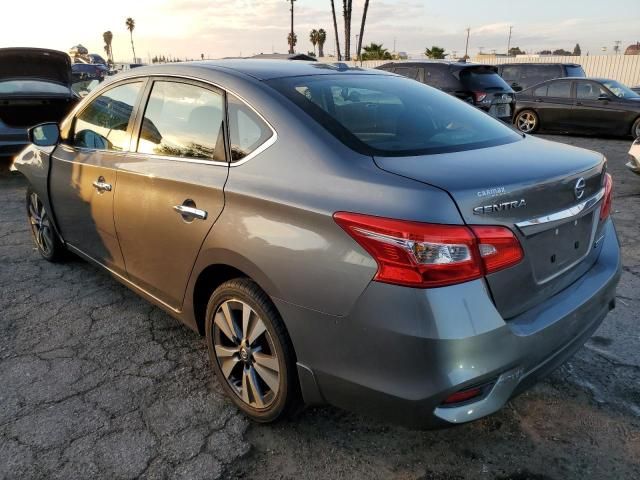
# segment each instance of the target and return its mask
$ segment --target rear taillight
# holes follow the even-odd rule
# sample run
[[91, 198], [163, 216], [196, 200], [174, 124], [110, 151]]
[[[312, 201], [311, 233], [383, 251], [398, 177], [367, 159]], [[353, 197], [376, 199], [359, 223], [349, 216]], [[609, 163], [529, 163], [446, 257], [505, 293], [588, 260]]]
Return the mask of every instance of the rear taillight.
[[612, 176], [608, 173], [606, 173], [604, 179], [604, 187], [605, 191], [604, 194], [603, 201], [600, 212], [600, 220], [605, 220], [610, 214], [612, 206], [612, 202], [613, 182]]
[[344, 212], [337, 212], [334, 216], [335, 221], [367, 251], [371, 254], [378, 264], [378, 270], [374, 279], [382, 282], [422, 288], [444, 286], [465, 282], [513, 265], [522, 259], [522, 251], [517, 239], [509, 229], [502, 227], [489, 227], [481, 226], [469, 228], [465, 226], [432, 224], [391, 219]]
[[483, 92], [473, 92], [474, 98], [476, 102], [480, 102], [484, 101], [487, 97], [487, 93]]

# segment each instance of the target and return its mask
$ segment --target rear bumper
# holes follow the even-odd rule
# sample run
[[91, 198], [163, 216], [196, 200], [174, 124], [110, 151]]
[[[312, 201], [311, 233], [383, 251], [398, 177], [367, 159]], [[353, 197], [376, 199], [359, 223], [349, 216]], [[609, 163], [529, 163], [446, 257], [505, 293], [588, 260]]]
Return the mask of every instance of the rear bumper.
[[[443, 426], [474, 420], [499, 410], [509, 399], [564, 362], [589, 338], [613, 306], [621, 269], [620, 251], [613, 222], [609, 221], [605, 227], [606, 233], [598, 259], [591, 269], [571, 286], [534, 308], [506, 322], [502, 319], [492, 303], [483, 280], [437, 289], [419, 290], [371, 282], [347, 317], [333, 317], [276, 300], [292, 338], [298, 359], [301, 384], [305, 399], [311, 403], [326, 403], [421, 428]], [[482, 384], [490, 384], [482, 398], [462, 405], [442, 407], [443, 400], [459, 390]]]

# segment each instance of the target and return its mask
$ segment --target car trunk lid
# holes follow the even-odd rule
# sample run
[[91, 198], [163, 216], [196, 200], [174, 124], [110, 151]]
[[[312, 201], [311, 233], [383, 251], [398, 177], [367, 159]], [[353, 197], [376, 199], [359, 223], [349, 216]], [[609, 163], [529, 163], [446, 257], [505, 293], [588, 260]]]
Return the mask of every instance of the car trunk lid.
[[446, 190], [455, 201], [465, 222], [474, 225], [499, 225], [508, 227], [517, 235], [525, 254], [524, 260], [516, 266], [488, 275], [486, 279], [498, 309], [505, 318], [510, 318], [530, 308], [568, 286], [588, 270], [597, 257], [597, 240], [600, 228], [599, 215], [605, 161], [601, 154], [529, 137], [521, 141], [491, 148], [425, 156], [403, 157], [375, 157], [376, 164], [384, 170], [417, 180]]
[[10, 79], [22, 78], [37, 79], [56, 82], [67, 86], [71, 86], [71, 64], [69, 56], [66, 53], [54, 50], [31, 48], [2, 48], [0, 51], [0, 81]]

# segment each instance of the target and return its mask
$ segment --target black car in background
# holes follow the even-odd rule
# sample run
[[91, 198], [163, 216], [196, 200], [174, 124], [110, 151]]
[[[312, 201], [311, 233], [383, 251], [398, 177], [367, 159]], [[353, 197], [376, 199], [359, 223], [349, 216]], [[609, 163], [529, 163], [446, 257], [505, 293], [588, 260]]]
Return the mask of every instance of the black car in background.
[[504, 64], [498, 65], [498, 72], [503, 79], [517, 92], [521, 91], [545, 81], [557, 78], [570, 77], [587, 77], [581, 65], [573, 63], [518, 63], [516, 64]]
[[108, 75], [109, 71], [108, 66], [101, 64], [73, 63], [71, 67], [73, 83], [84, 81], [98, 80], [101, 81]]
[[1, 48], [0, 53], [0, 161], [3, 167], [10, 163], [13, 157], [29, 143], [27, 129], [40, 123], [49, 122], [59, 122], [78, 103], [79, 97], [71, 88], [72, 79], [70, 58], [66, 53], [53, 50], [34, 48]]
[[515, 106], [515, 93], [498, 74], [495, 66], [462, 62], [440, 61], [416, 61], [414, 62], [391, 62], [375, 68], [399, 74], [436, 88], [459, 98], [487, 112], [492, 116], [510, 123]]
[[632, 87], [632, 90], [635, 92], [640, 94], [640, 86], [635, 86], [637, 87]]
[[569, 133], [590, 134], [599, 134], [640, 137], [640, 95], [615, 80], [596, 78], [563, 78], [545, 82], [518, 93], [518, 102], [514, 122], [517, 128], [524, 133], [532, 133], [541, 128]]

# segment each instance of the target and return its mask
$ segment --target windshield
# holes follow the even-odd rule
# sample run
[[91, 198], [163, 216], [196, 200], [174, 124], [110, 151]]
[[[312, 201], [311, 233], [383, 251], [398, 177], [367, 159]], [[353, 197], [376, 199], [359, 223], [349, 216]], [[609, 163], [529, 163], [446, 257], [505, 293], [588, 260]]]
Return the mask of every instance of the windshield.
[[602, 82], [614, 95], [620, 98], [640, 98], [638, 94], [626, 86], [614, 80], [606, 80]]
[[25, 80], [16, 79], [12, 80], [0, 81], [0, 94], [23, 94], [27, 95], [46, 94], [52, 94], [69, 95], [69, 91], [68, 87], [58, 84], [45, 81], [31, 80]]
[[464, 86], [468, 89], [474, 91], [500, 90], [501, 91], [505, 90], [509, 91], [511, 89], [507, 83], [497, 73], [492, 67], [474, 67], [462, 70], [459, 75]]
[[447, 94], [416, 81], [397, 76], [377, 75], [357, 75], [339, 74], [287, 78], [271, 80], [267, 83], [287, 97], [346, 145], [359, 152], [372, 155], [403, 156], [474, 149], [514, 142], [522, 137], [505, 125], [472, 106]]

